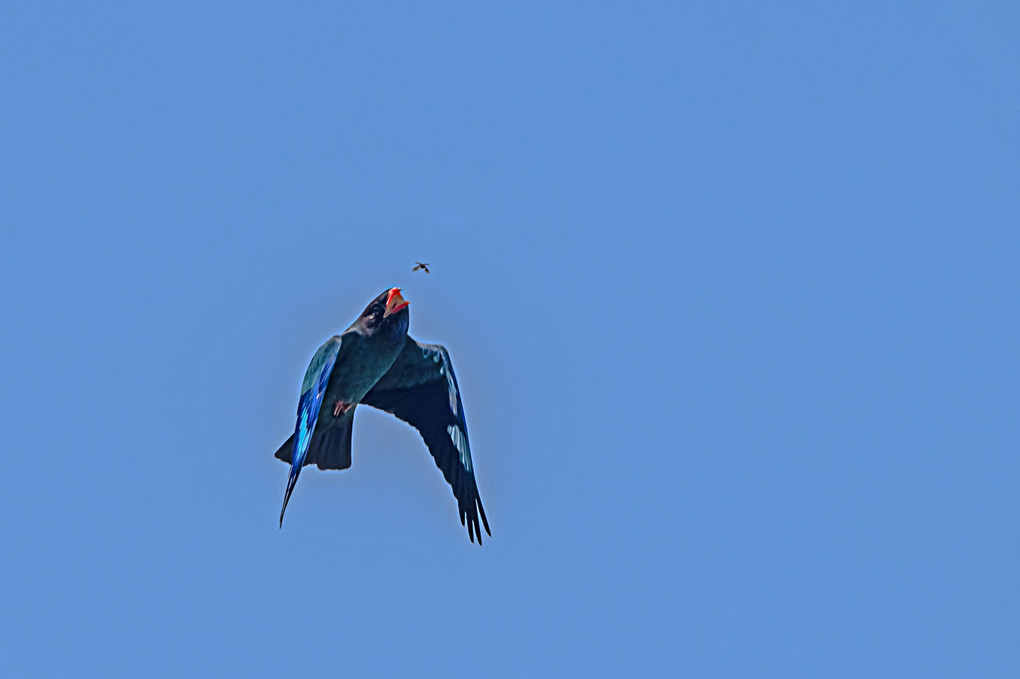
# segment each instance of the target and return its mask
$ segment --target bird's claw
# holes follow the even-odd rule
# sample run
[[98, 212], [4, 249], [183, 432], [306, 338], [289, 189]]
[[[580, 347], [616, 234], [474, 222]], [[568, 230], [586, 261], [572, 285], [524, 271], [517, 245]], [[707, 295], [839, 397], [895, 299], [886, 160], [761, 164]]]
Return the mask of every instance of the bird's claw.
[[338, 417], [347, 412], [351, 408], [351, 404], [343, 402], [338, 400], [335, 405], [333, 413], [334, 417]]

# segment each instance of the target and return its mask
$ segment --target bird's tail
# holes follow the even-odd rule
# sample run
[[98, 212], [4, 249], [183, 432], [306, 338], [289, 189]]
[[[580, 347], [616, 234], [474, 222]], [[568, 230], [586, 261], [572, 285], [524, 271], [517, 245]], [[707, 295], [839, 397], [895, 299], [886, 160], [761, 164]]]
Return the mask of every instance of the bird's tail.
[[300, 464], [295, 466], [292, 466], [288, 480], [280, 516], [280, 526], [281, 530], [285, 511], [291, 495], [295, 486], [301, 469]]
[[[352, 467], [352, 431], [355, 406], [344, 416], [333, 420], [328, 426], [318, 427], [313, 435], [302, 465], [316, 464], [321, 470], [342, 470]], [[294, 445], [292, 436], [275, 452], [275, 457], [291, 465]]]

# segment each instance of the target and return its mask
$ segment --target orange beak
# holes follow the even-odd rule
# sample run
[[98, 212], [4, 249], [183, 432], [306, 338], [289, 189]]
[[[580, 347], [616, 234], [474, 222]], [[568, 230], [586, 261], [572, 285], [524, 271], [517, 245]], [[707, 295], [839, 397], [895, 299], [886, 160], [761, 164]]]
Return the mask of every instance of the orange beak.
[[399, 288], [392, 288], [389, 292], [387, 297], [384, 314], [384, 318], [401, 310], [409, 305], [409, 302], [404, 300], [401, 295]]

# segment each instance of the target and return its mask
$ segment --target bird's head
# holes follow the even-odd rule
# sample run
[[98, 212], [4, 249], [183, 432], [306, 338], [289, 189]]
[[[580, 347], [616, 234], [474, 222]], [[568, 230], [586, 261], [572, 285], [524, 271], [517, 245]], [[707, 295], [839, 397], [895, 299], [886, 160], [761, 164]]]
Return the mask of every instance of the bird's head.
[[373, 335], [379, 332], [391, 332], [395, 334], [406, 334], [409, 321], [408, 302], [402, 298], [399, 288], [392, 288], [378, 295], [365, 309], [356, 323], [362, 328], [364, 334]]

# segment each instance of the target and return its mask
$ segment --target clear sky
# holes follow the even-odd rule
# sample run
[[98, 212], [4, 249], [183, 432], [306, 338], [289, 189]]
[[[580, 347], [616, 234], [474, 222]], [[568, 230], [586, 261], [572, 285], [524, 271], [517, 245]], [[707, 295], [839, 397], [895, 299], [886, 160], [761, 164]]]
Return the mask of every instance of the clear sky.
[[[5, 2], [0, 9], [0, 407], [5, 456], [0, 544], [0, 675], [7, 677], [411, 677], [1020, 677], [1020, 418], [1020, 5], [1014, 2], [833, 3], [67, 3]], [[288, 469], [271, 455], [293, 429], [300, 380], [313, 351], [388, 286], [401, 286], [410, 303], [412, 337], [448, 346], [461, 384], [479, 487], [494, 535], [481, 548], [468, 542], [451, 493], [415, 431], [387, 414], [359, 408], [351, 471], [303, 473], [281, 530], [276, 527]], [[431, 262], [432, 274], [410, 272], [416, 260]]]

